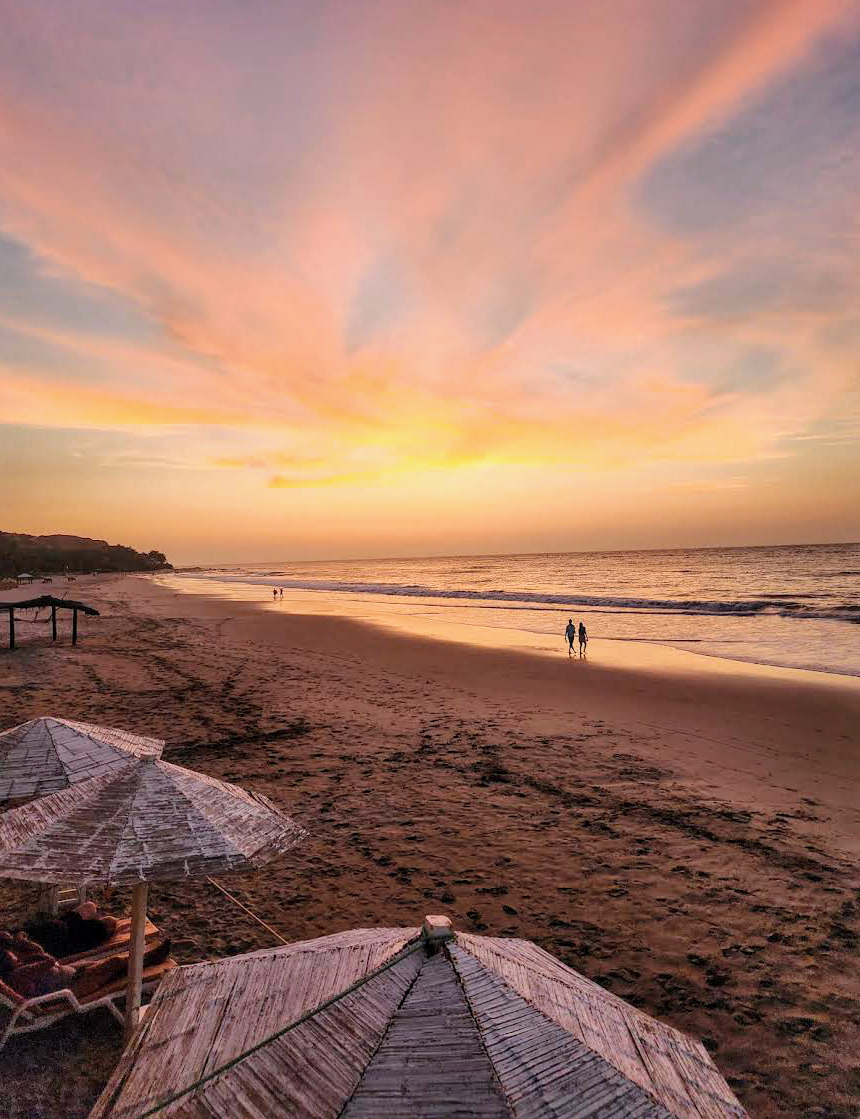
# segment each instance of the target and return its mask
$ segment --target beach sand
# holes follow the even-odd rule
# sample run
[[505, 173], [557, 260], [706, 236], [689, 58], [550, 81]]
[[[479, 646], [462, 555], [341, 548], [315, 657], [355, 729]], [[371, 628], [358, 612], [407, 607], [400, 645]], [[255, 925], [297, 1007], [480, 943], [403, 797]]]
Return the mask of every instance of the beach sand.
[[[856, 964], [860, 922], [860, 752], [860, 686], [853, 680], [727, 663], [663, 650], [633, 655], [592, 643], [588, 662], [417, 637], [337, 618], [309, 617], [175, 593], [144, 576], [79, 580], [72, 593], [103, 612], [81, 622], [81, 645], [51, 644], [45, 626], [19, 625], [20, 649], [0, 652], [0, 728], [48, 713], [165, 737], [165, 758], [266, 793], [307, 828], [311, 837], [299, 850], [252, 876], [233, 876], [222, 884], [291, 941], [358, 926], [417, 924], [427, 912], [448, 913], [460, 929], [529, 938], [643, 1010], [703, 1039], [750, 1115], [854, 1117], [860, 1108], [860, 984]], [[84, 1117], [120, 1055], [122, 1041], [114, 1022], [101, 1012], [10, 1043], [0, 1055], [3, 1115]], [[272, 937], [204, 881], [153, 885], [150, 915], [174, 939], [176, 959], [187, 962], [272, 946]], [[35, 896], [30, 886], [0, 882], [0, 924], [12, 920]], [[127, 900], [116, 890], [104, 904], [118, 913]]]

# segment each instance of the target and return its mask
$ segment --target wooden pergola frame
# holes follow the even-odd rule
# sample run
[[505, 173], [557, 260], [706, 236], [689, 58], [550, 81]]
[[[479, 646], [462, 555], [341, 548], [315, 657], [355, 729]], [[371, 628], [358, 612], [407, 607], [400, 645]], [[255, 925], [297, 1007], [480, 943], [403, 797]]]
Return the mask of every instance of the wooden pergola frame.
[[89, 616], [99, 616], [99, 611], [80, 602], [58, 598], [48, 595], [43, 595], [36, 598], [5, 603], [0, 603], [0, 608], [7, 610], [9, 619], [9, 650], [15, 649], [15, 633], [14, 610], [19, 609], [51, 607], [52, 640], [57, 641], [57, 633], [56, 612], [58, 608], [72, 610], [72, 644], [77, 645], [77, 620], [79, 611]]

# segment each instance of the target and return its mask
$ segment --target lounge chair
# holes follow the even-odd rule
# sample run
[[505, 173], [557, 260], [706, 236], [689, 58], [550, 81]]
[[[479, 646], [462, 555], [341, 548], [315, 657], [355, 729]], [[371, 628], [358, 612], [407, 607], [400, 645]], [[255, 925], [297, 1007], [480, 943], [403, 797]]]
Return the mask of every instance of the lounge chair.
[[[131, 918], [119, 918], [114, 934], [109, 939], [90, 949], [79, 953], [66, 956], [58, 959], [58, 963], [62, 965], [74, 965], [85, 961], [89, 962], [113, 955], [124, 954], [128, 952], [131, 938]], [[147, 920], [145, 926], [145, 944], [150, 947], [161, 935], [160, 930], [151, 921]]]
[[[122, 1026], [124, 1022], [124, 1014], [117, 1008], [116, 1002], [124, 998], [128, 983], [125, 976], [97, 990], [80, 1002], [72, 991], [66, 988], [44, 995], [26, 999], [0, 980], [0, 1051], [10, 1037], [43, 1029], [70, 1015], [86, 1013], [100, 1007], [106, 1007]], [[145, 969], [142, 975], [142, 991], [147, 992], [155, 989], [163, 975], [177, 966], [173, 959], [169, 958], [163, 962]]]

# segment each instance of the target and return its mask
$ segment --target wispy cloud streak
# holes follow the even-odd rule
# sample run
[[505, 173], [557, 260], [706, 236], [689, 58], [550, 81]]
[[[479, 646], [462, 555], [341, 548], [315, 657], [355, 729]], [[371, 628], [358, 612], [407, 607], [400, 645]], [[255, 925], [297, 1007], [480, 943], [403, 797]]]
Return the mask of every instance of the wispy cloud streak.
[[[669, 163], [683, 176], [698, 156], [768, 107], [783, 82], [825, 83], [833, 62], [859, 49], [858, 4], [852, 0], [620, 1], [614, 4], [393, 2], [152, 5], [0, 1], [0, 224], [34, 259], [31, 304], [0, 311], [0, 404], [5, 422], [113, 430], [186, 428], [203, 464], [248, 471], [268, 488], [334, 486], [482, 463], [631, 469], [644, 462], [719, 464], [766, 460], [784, 441], [835, 415], [857, 377], [846, 336], [859, 286], [831, 226], [812, 250], [804, 240], [801, 275], [788, 276], [795, 213], [776, 215], [786, 241], [710, 236], [706, 215], [682, 228], [665, 218], [671, 195], [642, 189]], [[80, 330], [63, 309], [106, 293], [126, 306], [136, 329]], [[845, 213], [858, 188], [845, 150], [827, 151], [828, 200]], [[54, 323], [37, 309], [39, 282], [50, 285]], [[213, 455], [202, 428], [228, 432], [223, 453]], [[776, 100], [768, 137], [780, 136], [786, 103]], [[732, 182], [731, 146], [720, 171]], [[738, 198], [738, 228], [751, 228]], [[816, 267], [829, 282], [808, 283]]]

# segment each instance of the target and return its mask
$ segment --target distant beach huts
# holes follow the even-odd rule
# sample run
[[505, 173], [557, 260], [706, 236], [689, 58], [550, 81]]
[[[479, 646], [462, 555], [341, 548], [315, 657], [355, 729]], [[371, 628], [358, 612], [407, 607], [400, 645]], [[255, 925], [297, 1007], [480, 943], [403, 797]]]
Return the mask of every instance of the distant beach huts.
[[9, 649], [14, 649], [16, 645], [15, 628], [15, 610], [50, 608], [52, 640], [57, 641], [57, 609], [72, 611], [72, 644], [77, 646], [78, 636], [78, 613], [89, 616], [99, 616], [98, 610], [80, 602], [48, 595], [42, 595], [37, 598], [0, 603], [0, 609], [6, 610], [8, 617]]

